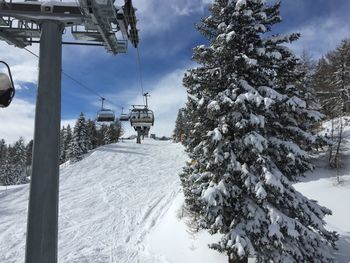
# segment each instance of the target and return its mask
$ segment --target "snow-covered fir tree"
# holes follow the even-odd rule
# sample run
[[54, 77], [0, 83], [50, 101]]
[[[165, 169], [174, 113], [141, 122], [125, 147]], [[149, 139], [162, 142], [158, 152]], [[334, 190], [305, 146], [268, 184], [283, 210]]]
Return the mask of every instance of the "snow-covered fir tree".
[[7, 149], [7, 147], [6, 143], [4, 139], [1, 139], [0, 142], [0, 164], [5, 160]]
[[73, 160], [79, 160], [83, 154], [87, 153], [90, 147], [90, 143], [87, 132], [87, 128], [85, 118], [83, 113], [81, 113], [74, 127], [72, 138], [71, 142], [69, 146], [69, 159]]
[[312, 82], [314, 88], [317, 92], [323, 111], [329, 118], [334, 118], [350, 112], [350, 40], [343, 40], [339, 46], [334, 50], [327, 53], [326, 56], [320, 59], [316, 67], [315, 74], [313, 75]]
[[337, 238], [337, 233], [326, 231], [324, 219], [325, 215], [331, 214], [330, 210], [305, 197], [294, 189], [292, 182], [312, 168], [309, 157], [304, 148], [305, 142], [313, 143], [316, 139], [306, 128], [306, 123], [317, 121], [321, 115], [316, 111], [308, 108], [299, 91], [294, 85], [302, 76], [297, 68], [298, 60], [284, 44], [299, 39], [299, 34], [281, 35], [273, 35], [269, 33], [273, 25], [282, 21], [279, 12], [280, 4], [267, 5], [264, 0], [215, 0], [210, 9], [211, 15], [204, 19], [198, 26], [199, 31], [208, 39], [209, 44], [195, 47], [193, 58], [200, 66], [187, 71], [183, 81], [188, 93], [187, 111], [191, 129], [189, 139], [186, 145], [191, 160], [185, 168], [181, 178], [187, 205], [195, 213], [201, 227], [213, 233], [221, 233], [221, 239], [218, 243], [212, 244], [212, 248], [227, 254], [230, 262], [245, 262], [250, 255], [256, 257], [258, 262], [328, 262], [332, 260], [331, 251]]
[[99, 127], [98, 132], [98, 144], [99, 146], [108, 144], [109, 143], [109, 139], [107, 135], [108, 130], [108, 126], [104, 124], [103, 124]]
[[4, 163], [1, 165], [0, 174], [0, 185], [6, 185], [4, 186], [19, 184], [23, 182], [23, 171], [20, 169], [18, 169], [18, 166], [12, 163], [11, 163], [9, 159], [6, 159]]
[[71, 149], [72, 141], [73, 134], [71, 126], [68, 124], [65, 130], [65, 132], [63, 138], [63, 146], [65, 158], [65, 162], [66, 161], [68, 160], [72, 153]]
[[319, 111], [320, 107], [319, 103], [317, 99], [316, 92], [312, 84], [312, 80], [316, 65], [310, 54], [308, 53], [304, 50], [300, 58], [300, 62], [297, 68], [300, 72], [302, 76], [296, 83], [296, 85], [300, 93], [300, 95], [305, 101], [307, 105], [307, 108], [311, 110], [312, 109]]
[[116, 143], [118, 139], [118, 129], [116, 125], [114, 124], [110, 124], [106, 130], [104, 137], [105, 137], [104, 140], [105, 144], [109, 144]]
[[350, 40], [345, 40], [341, 42], [341, 43], [333, 54], [332, 60], [334, 69], [333, 78], [330, 83], [333, 89], [337, 90], [339, 93], [340, 101], [338, 101], [338, 105], [341, 101], [342, 107], [342, 113], [349, 113], [350, 111]]
[[97, 132], [96, 125], [94, 121], [89, 119], [87, 122], [87, 133], [89, 138], [90, 144], [90, 149], [88, 150], [95, 149], [98, 145], [98, 138]]
[[174, 128], [173, 138], [175, 142], [180, 142], [184, 143], [186, 138], [188, 137], [188, 131], [189, 133], [187, 117], [186, 112], [186, 108], [180, 108], [178, 112], [177, 118], [175, 124], [175, 130]]
[[60, 158], [60, 164], [64, 163], [66, 160], [66, 149], [64, 148], [64, 144], [66, 132], [66, 128], [63, 126], [60, 131], [60, 155], [59, 160]]
[[20, 138], [13, 146], [9, 146], [8, 149], [2, 159], [0, 166], [0, 184], [7, 185], [22, 184], [28, 182], [27, 178], [26, 159], [26, 147], [23, 138]]
[[32, 140], [30, 140], [28, 144], [26, 146], [26, 166], [30, 166], [32, 162], [32, 157], [33, 145], [34, 141]]

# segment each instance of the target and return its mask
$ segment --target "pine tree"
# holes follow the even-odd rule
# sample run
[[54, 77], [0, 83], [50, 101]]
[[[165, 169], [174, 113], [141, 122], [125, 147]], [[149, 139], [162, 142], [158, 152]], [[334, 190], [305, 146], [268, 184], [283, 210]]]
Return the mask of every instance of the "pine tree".
[[7, 152], [7, 147], [6, 143], [4, 139], [1, 139], [0, 142], [0, 166], [5, 160], [5, 159]]
[[90, 145], [89, 147], [90, 144], [87, 132], [87, 128], [85, 118], [83, 113], [81, 113], [79, 118], [75, 124], [71, 142], [69, 147], [70, 149], [69, 159], [74, 160], [72, 161], [80, 160], [82, 155], [88, 152]]
[[5, 182], [5, 176], [4, 172], [5, 168], [5, 164], [7, 156], [7, 147], [6, 143], [4, 139], [1, 139], [0, 142], [0, 185], [5, 185], [4, 180]]
[[63, 146], [64, 150], [65, 160], [66, 161], [69, 159], [72, 154], [71, 148], [72, 142], [73, 133], [72, 132], [71, 126], [68, 124], [66, 128], [66, 130], [64, 136], [64, 141]]
[[98, 130], [98, 144], [99, 146], [103, 145], [108, 144], [109, 139], [108, 138], [106, 135], [107, 135], [108, 127], [107, 125], [103, 124], [102, 124]]
[[98, 138], [96, 126], [95, 122], [89, 119], [87, 122], [87, 133], [89, 138], [90, 144], [90, 149], [88, 150], [95, 149], [98, 145]]
[[323, 112], [330, 118], [335, 118], [350, 112], [350, 40], [343, 40], [336, 50], [329, 52], [326, 56], [321, 58], [318, 63], [312, 81], [314, 87], [320, 100]]
[[188, 136], [188, 126], [186, 118], [186, 109], [184, 108], [180, 108], [178, 112], [177, 118], [175, 123], [175, 127], [174, 131], [173, 138], [175, 142], [181, 142], [183, 143]]
[[64, 163], [65, 162], [67, 157], [66, 154], [65, 143], [66, 131], [66, 127], [65, 129], [64, 125], [60, 131], [60, 164]]
[[297, 70], [299, 70], [302, 76], [296, 83], [296, 87], [297, 87], [300, 93], [300, 96], [305, 100], [308, 109], [313, 110], [319, 111], [320, 107], [319, 103], [317, 99], [316, 93], [312, 84], [312, 80], [313, 76], [316, 66], [314, 61], [310, 55], [305, 51], [304, 50], [300, 58], [300, 63], [297, 67]]
[[26, 166], [31, 166], [32, 160], [33, 142], [34, 144], [33, 140], [30, 140], [28, 144], [26, 146]]
[[28, 144], [27, 144], [25, 148], [26, 154], [26, 172], [26, 176], [29, 177], [31, 176], [32, 168], [31, 170], [32, 159], [33, 145], [34, 141], [32, 140], [30, 140]]
[[186, 73], [183, 81], [188, 93], [188, 101], [187, 105], [189, 126], [191, 130], [187, 144], [187, 151], [192, 160], [185, 168], [181, 178], [187, 205], [199, 220], [199, 225], [213, 234], [218, 232], [223, 236], [218, 243], [212, 244], [211, 248], [227, 254], [230, 262], [246, 261], [249, 255], [254, 255], [258, 262], [330, 262], [332, 257], [327, 248], [333, 247], [337, 237], [336, 233], [327, 231], [324, 226], [324, 215], [332, 214], [330, 210], [305, 197], [294, 189], [292, 182], [312, 168], [309, 157], [303, 148], [302, 140], [313, 144], [315, 137], [306, 130], [306, 124], [319, 120], [320, 114], [308, 108], [299, 91], [294, 84], [303, 77], [297, 69], [298, 60], [284, 44], [298, 39], [300, 34], [280, 35], [271, 36], [270, 32], [273, 25], [281, 21], [279, 14], [280, 3], [269, 6], [262, 0], [215, 0], [210, 9], [211, 15], [204, 19], [198, 26], [199, 31], [208, 39], [209, 46], [202, 45], [195, 48], [193, 58], [200, 66], [190, 70]]
[[104, 144], [110, 144], [118, 142], [118, 141], [120, 134], [120, 125], [116, 124], [110, 124], [106, 130], [105, 131], [104, 140]]
[[333, 78], [330, 84], [335, 89], [339, 92], [339, 97], [341, 98], [342, 106], [342, 112], [346, 113], [350, 113], [350, 41], [344, 40], [338, 47], [336, 51], [333, 55], [332, 60], [334, 69]]
[[23, 138], [20, 138], [13, 146], [9, 146], [9, 150], [5, 156], [3, 161], [1, 165], [0, 176], [0, 183], [4, 185], [10, 185], [28, 183], [26, 178], [27, 174], [26, 165], [26, 149]]

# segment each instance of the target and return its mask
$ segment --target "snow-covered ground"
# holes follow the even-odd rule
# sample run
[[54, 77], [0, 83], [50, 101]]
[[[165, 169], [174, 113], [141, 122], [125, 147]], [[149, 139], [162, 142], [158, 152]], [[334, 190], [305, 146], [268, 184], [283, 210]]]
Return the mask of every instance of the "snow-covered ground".
[[[59, 247], [59, 263], [115, 263], [227, 263], [226, 257], [208, 249], [207, 244], [212, 242], [218, 237], [212, 237], [204, 231], [197, 233], [190, 230], [185, 222], [187, 218], [180, 218], [183, 201], [178, 175], [187, 158], [182, 146], [168, 142], [147, 140], [141, 145], [136, 145], [134, 141], [127, 141], [98, 148], [90, 153], [80, 162], [73, 164], [66, 164], [61, 167], [60, 192]], [[326, 157], [320, 158], [316, 164], [317, 168], [313, 174], [309, 174], [302, 182], [296, 184], [296, 188], [307, 196], [332, 209], [333, 215], [326, 218], [329, 228], [337, 231], [340, 235], [335, 262], [350, 263], [350, 211], [348, 201], [350, 197], [350, 156], [344, 155], [344, 166], [340, 171], [341, 184], [338, 184], [336, 178], [337, 172], [328, 168]], [[28, 185], [8, 187], [0, 187], [0, 263], [23, 262], [24, 254], [28, 190]]]
[[337, 172], [329, 167], [326, 157], [322, 157], [317, 163], [317, 168], [314, 173], [309, 175], [301, 182], [295, 185], [296, 189], [308, 197], [317, 201], [322, 205], [331, 209], [334, 215], [326, 217], [325, 221], [327, 222], [328, 228], [338, 232], [339, 238], [337, 245], [339, 249], [336, 253], [335, 258], [336, 258], [335, 262], [340, 263], [350, 263], [350, 198], [350, 157], [346, 155], [345, 165], [339, 174], [341, 183], [339, 184], [336, 178], [337, 176]]
[[[170, 142], [147, 140], [142, 145], [138, 145], [133, 141], [128, 141], [102, 147], [91, 152], [82, 161], [61, 168], [60, 183], [59, 256], [59, 262], [66, 263], [78, 263], [86, 262], [97, 263], [116, 262], [120, 263], [127, 262], [166, 262], [160, 257], [149, 253], [144, 241], [146, 236], [175, 198], [179, 189], [178, 175], [186, 159], [185, 155], [181, 146]], [[6, 191], [4, 187], [0, 187], [0, 263], [24, 262], [24, 255], [28, 192], [28, 185], [11, 187]]]

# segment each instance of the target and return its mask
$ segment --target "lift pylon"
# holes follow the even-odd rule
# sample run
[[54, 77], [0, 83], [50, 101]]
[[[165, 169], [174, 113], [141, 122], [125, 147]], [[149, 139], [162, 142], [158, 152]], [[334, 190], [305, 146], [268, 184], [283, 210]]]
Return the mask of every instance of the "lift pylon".
[[[132, 13], [135, 9], [114, 7], [114, 0], [79, 0], [79, 3], [59, 2], [39, 2], [35, 1], [14, 3], [1, 0], [0, 5], [0, 39], [19, 48], [23, 48], [34, 43], [40, 43], [39, 74], [35, 120], [34, 141], [27, 228], [26, 263], [57, 263], [57, 255], [59, 172], [59, 137], [60, 130], [62, 44], [71, 44], [71, 42], [62, 42], [62, 35], [66, 27], [71, 27], [73, 35], [79, 40], [73, 44], [86, 45], [104, 45], [108, 52], [115, 54], [126, 51], [126, 41], [130, 40], [135, 47], [138, 43], [138, 37], [136, 27], [136, 20], [129, 20], [130, 14], [125, 14], [123, 10], [128, 10]], [[115, 33], [120, 30], [124, 39], [118, 40]], [[126, 0], [125, 6], [131, 5], [131, 0]]]

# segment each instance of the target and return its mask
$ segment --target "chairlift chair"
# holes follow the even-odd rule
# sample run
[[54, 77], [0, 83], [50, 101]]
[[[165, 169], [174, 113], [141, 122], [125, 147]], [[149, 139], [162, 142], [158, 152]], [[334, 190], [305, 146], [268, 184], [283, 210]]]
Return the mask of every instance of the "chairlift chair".
[[129, 121], [130, 119], [130, 115], [125, 113], [123, 113], [123, 109], [122, 107], [122, 112], [119, 118], [119, 121]]
[[121, 114], [119, 118], [120, 121], [129, 121], [130, 117], [129, 114]]
[[133, 126], [136, 131], [137, 127], [147, 127], [149, 128], [154, 125], [154, 115], [153, 111], [149, 110], [147, 107], [139, 108], [136, 106], [133, 107], [135, 108], [131, 110], [130, 117], [130, 121], [132, 128]]
[[4, 61], [0, 61], [0, 63], [4, 64], [7, 68], [8, 72], [8, 75], [4, 73], [0, 73], [0, 107], [8, 107], [10, 104], [15, 94], [15, 90], [11, 72], [9, 65], [5, 62]]
[[97, 117], [97, 122], [115, 122], [115, 114], [112, 110], [108, 109], [102, 109], [98, 112]]
[[100, 98], [102, 99], [102, 104], [101, 109], [97, 114], [96, 122], [115, 122], [115, 115], [114, 111], [113, 111], [109, 109], [104, 108], [104, 98]]

